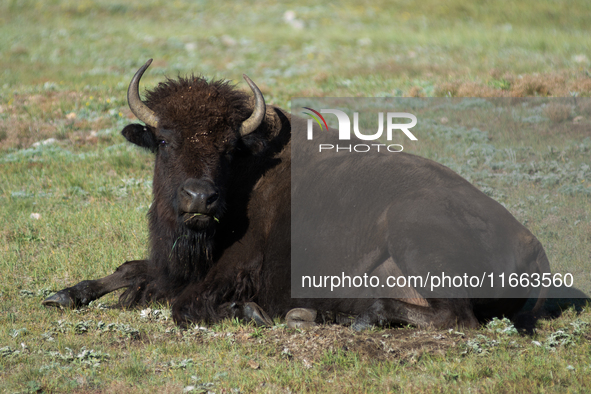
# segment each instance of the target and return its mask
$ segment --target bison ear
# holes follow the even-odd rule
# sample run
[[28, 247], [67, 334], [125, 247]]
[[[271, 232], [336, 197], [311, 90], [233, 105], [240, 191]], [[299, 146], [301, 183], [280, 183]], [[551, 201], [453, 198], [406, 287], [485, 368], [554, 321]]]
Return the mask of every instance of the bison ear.
[[282, 140], [281, 132], [284, 127], [281, 117], [286, 118], [282, 113], [272, 106], [267, 106], [266, 113], [263, 121], [257, 130], [250, 134], [242, 138], [242, 143], [248, 148], [252, 154], [257, 155], [269, 148], [270, 143], [272, 145], [278, 143], [284, 144], [286, 142]]
[[242, 138], [242, 142], [253, 155], [257, 155], [264, 151], [267, 147], [267, 142], [262, 138], [254, 133]]
[[139, 124], [132, 124], [125, 126], [121, 133], [128, 141], [134, 144], [154, 152], [157, 148], [157, 144], [155, 136], [153, 132], [146, 126]]

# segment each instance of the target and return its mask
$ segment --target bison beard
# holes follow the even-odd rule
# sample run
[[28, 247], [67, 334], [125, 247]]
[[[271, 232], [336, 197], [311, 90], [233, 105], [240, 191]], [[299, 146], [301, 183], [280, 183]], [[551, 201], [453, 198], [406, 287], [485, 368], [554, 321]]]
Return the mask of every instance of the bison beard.
[[[262, 324], [273, 324], [269, 316], [286, 316], [290, 327], [308, 327], [319, 322], [352, 323], [357, 330], [373, 325], [402, 324], [448, 327], [459, 325], [475, 327], [480, 321], [503, 315], [511, 316], [524, 305], [528, 292], [519, 299], [504, 299], [502, 293], [490, 299], [416, 299], [416, 293], [406, 298], [362, 299], [291, 299], [291, 216], [291, 121], [290, 115], [282, 109], [266, 105], [259, 89], [245, 76], [255, 97], [253, 103], [246, 94], [221, 81], [210, 82], [198, 77], [166, 81], [148, 93], [146, 103], [139, 99], [139, 82], [150, 61], [135, 74], [128, 91], [129, 108], [147, 125], [129, 124], [121, 132], [129, 141], [155, 153], [154, 200], [149, 212], [150, 252], [148, 260], [128, 261], [107, 277], [82, 282], [60, 291], [42, 302], [47, 306], [78, 307], [120, 288], [126, 288], [119, 301], [126, 307], [160, 301], [171, 303], [174, 320], [179, 324], [203, 321], [214, 322], [226, 317], [236, 317]], [[480, 217], [496, 240], [477, 242], [464, 251], [441, 250], [441, 259], [454, 260], [461, 256], [477, 256], [490, 263], [489, 251], [498, 254], [496, 272], [550, 272], [548, 260], [540, 243], [502, 207], [446, 167], [416, 156], [399, 153], [386, 168], [370, 168], [393, 182], [405, 186], [396, 191], [401, 212], [424, 211], [421, 204], [434, 209], [442, 198], [453, 198], [457, 189], [491, 212], [465, 213]], [[398, 223], [387, 224], [376, 261], [371, 262], [376, 267], [402, 263], [397, 249], [421, 242], [420, 228], [408, 236]], [[424, 245], [455, 245], [458, 235], [435, 234]], [[419, 259], [422, 248], [418, 246], [414, 264], [429, 264], [431, 260]], [[542, 291], [533, 311], [540, 310], [546, 294]], [[498, 234], [517, 240], [507, 245]], [[185, 222], [190, 217], [201, 222], [197, 225]], [[467, 225], [461, 231], [472, 235], [472, 229]], [[437, 185], [427, 190], [424, 184]]]

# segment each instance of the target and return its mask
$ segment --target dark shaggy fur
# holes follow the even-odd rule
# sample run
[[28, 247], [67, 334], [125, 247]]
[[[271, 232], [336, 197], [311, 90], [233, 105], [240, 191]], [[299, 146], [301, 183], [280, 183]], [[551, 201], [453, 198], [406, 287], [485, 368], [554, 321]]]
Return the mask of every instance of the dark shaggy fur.
[[169, 79], [165, 82], [159, 84], [152, 90], [146, 93], [146, 104], [157, 113], [162, 123], [162, 127], [169, 129], [173, 127], [177, 130], [192, 130], [204, 133], [222, 129], [227, 130], [234, 130], [252, 113], [252, 108], [249, 104], [250, 98], [242, 91], [236, 89], [226, 81], [218, 81], [208, 82], [205, 78], [192, 76], [188, 78], [180, 78], [176, 80]]

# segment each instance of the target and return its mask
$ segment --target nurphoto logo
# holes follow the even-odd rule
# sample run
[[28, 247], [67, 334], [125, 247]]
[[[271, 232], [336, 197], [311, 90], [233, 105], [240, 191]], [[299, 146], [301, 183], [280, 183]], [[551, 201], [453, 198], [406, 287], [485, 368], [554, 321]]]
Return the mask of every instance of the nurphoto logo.
[[[338, 140], [343, 141], [351, 141], [351, 122], [349, 116], [343, 111], [335, 109], [321, 109], [319, 112], [309, 107], [302, 107], [312, 112], [305, 112], [303, 113], [312, 117], [307, 122], [307, 139], [312, 141], [314, 137], [313, 128], [314, 120], [319, 126], [321, 131], [328, 130], [327, 122], [321, 114], [331, 114], [336, 115], [339, 126]], [[417, 124], [417, 120], [416, 116], [410, 113], [400, 112], [386, 112], [386, 139], [391, 142], [394, 130], [400, 130], [411, 140], [415, 141], [418, 139], [408, 130]], [[337, 152], [342, 151], [364, 153], [375, 149], [379, 152], [381, 147], [382, 150], [395, 153], [403, 151], [403, 146], [399, 144], [393, 144], [387, 145], [382, 143], [347, 145], [331, 144], [323, 143], [319, 145], [319, 152], [328, 151], [332, 150]], [[384, 112], [378, 112], [378, 130], [373, 134], [364, 134], [359, 131], [359, 112], [353, 112], [353, 133], [359, 140], [366, 141], [377, 141], [382, 137], [384, 130]], [[394, 123], [394, 119], [399, 119], [401, 118], [411, 119], [411, 123]]]

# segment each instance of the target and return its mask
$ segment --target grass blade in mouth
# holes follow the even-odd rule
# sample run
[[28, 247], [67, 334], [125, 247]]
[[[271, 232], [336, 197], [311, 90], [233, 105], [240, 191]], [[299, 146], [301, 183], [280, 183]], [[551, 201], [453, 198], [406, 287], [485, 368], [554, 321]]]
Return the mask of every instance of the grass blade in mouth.
[[[207, 214], [197, 213], [193, 213], [189, 218], [185, 219], [185, 223], [186, 222], [192, 219], [197, 216], [202, 216]], [[213, 216], [213, 219], [217, 222], [219, 223], [219, 219], [217, 217]]]

